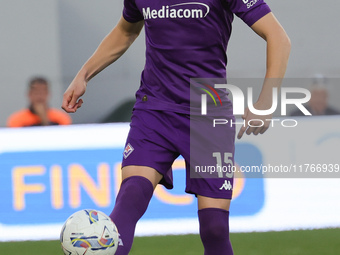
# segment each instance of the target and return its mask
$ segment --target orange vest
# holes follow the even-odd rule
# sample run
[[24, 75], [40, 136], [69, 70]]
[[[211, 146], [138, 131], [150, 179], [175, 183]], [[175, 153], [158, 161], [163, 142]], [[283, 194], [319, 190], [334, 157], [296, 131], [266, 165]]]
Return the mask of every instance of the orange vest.
[[[22, 127], [37, 126], [41, 126], [41, 121], [39, 116], [34, 114], [28, 109], [24, 109], [14, 113], [8, 118], [7, 125], [9, 127]], [[69, 115], [57, 109], [53, 108], [49, 109], [47, 114], [50, 122], [50, 125], [68, 125], [72, 123], [72, 121]]]

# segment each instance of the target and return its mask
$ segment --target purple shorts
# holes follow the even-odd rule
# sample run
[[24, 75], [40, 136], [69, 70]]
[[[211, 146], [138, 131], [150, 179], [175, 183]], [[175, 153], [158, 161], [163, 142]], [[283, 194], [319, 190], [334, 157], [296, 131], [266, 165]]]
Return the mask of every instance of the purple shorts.
[[[135, 109], [132, 116], [130, 127], [123, 158], [122, 167], [130, 165], [147, 166], [153, 168], [163, 175], [163, 177], [160, 183], [169, 189], [173, 188], [173, 184], [172, 165], [175, 159], [180, 155], [184, 158], [186, 166], [186, 187], [185, 192], [206, 197], [231, 199], [232, 195], [233, 179], [233, 173], [230, 169], [234, 164], [235, 127], [227, 124], [213, 126], [213, 119], [227, 119], [227, 117], [211, 117], [202, 119], [201, 116], [191, 116], [188, 114], [151, 110], [145, 110]], [[229, 118], [234, 120], [234, 116]]]

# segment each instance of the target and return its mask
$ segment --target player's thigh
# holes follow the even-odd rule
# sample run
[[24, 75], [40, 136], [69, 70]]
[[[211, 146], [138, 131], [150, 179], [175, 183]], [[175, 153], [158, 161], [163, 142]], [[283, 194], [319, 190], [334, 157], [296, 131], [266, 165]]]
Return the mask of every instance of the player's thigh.
[[144, 166], [129, 165], [122, 168], [122, 178], [123, 180], [129, 177], [134, 176], [141, 176], [146, 178], [152, 183], [154, 188], [155, 188], [158, 183], [159, 183], [163, 176], [157, 171], [153, 168], [145, 166]]
[[198, 195], [197, 196], [198, 204], [198, 208], [199, 210], [207, 208], [216, 208], [223, 209], [229, 211], [230, 205], [231, 200], [229, 199], [218, 198], [214, 198]]

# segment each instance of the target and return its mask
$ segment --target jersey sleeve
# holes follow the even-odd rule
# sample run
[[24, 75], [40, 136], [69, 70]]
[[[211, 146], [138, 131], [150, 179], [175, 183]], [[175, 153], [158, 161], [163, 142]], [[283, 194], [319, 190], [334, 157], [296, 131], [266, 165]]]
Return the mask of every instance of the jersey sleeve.
[[140, 21], [144, 19], [142, 13], [141, 13], [136, 5], [135, 0], [124, 0], [123, 16], [126, 21], [133, 23]]
[[252, 26], [254, 23], [267, 14], [271, 12], [271, 11], [268, 5], [262, 0], [225, 0], [227, 3], [230, 9], [233, 13], [244, 21], [248, 26]]

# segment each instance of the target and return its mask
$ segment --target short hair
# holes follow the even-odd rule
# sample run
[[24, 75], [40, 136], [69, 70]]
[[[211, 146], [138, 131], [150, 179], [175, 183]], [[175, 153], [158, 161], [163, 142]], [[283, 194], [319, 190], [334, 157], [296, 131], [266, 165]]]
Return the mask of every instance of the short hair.
[[42, 84], [46, 84], [47, 88], [49, 85], [49, 83], [47, 79], [41, 76], [38, 76], [34, 77], [30, 79], [28, 85], [29, 83], [29, 89], [31, 89], [34, 84], [38, 83]]

